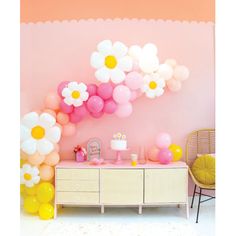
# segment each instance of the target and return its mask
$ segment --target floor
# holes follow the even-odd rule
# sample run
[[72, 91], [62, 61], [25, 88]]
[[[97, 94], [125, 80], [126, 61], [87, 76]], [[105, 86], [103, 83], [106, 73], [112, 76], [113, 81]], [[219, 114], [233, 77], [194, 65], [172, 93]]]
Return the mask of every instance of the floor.
[[21, 236], [50, 236], [54, 235], [61, 236], [75, 236], [79, 235], [88, 236], [92, 235], [101, 236], [108, 236], [112, 235], [117, 236], [144, 236], [148, 235], [175, 236], [215, 236], [215, 202], [213, 201], [206, 202], [201, 205], [200, 218], [198, 225], [195, 222], [197, 203], [197, 197], [196, 199], [194, 209], [190, 209], [190, 218], [187, 220], [185, 216], [185, 208], [170, 207], [144, 208], [142, 216], [137, 214], [138, 210], [137, 208], [105, 208], [105, 214], [100, 214], [100, 208], [74, 208], [68, 207], [59, 209], [57, 220], [42, 221], [36, 216], [27, 215], [22, 212], [21, 215]]

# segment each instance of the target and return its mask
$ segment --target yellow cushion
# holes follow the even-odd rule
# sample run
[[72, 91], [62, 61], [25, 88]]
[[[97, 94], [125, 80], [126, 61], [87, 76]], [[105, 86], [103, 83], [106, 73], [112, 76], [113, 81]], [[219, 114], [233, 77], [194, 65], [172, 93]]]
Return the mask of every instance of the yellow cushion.
[[191, 169], [194, 176], [200, 183], [208, 185], [208, 184], [210, 185], [215, 183], [215, 157], [212, 156], [208, 154], [206, 154], [197, 158], [194, 162]]

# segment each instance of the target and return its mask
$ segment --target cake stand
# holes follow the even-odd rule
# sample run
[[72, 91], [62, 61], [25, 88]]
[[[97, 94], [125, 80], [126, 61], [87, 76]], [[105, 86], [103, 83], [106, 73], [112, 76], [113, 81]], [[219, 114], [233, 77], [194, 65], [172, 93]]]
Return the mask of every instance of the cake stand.
[[115, 159], [114, 164], [117, 164], [118, 165], [123, 163], [121, 156], [121, 152], [127, 151], [130, 149], [128, 148], [126, 149], [119, 150], [111, 149], [112, 150], [116, 152], [116, 161]]

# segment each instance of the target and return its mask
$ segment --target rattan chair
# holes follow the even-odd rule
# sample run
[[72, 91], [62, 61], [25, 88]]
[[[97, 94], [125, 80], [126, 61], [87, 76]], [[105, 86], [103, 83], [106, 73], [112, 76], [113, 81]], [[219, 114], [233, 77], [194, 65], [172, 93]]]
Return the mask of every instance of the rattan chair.
[[[199, 194], [198, 207], [197, 212], [196, 223], [198, 223], [200, 204], [207, 201], [215, 198], [216, 197], [207, 194], [203, 194], [202, 191], [205, 190], [215, 190], [215, 184], [213, 185], [206, 185], [199, 182], [194, 176], [191, 170], [191, 167], [198, 154], [206, 154], [215, 153], [215, 129], [200, 129], [202, 130], [198, 130], [194, 131], [188, 135], [186, 145], [186, 163], [188, 164], [189, 168], [189, 173], [195, 185], [192, 199], [191, 208], [193, 208], [194, 200], [196, 194]], [[208, 198], [204, 200], [200, 200], [202, 196], [207, 196]], [[199, 188], [199, 192], [197, 192], [197, 187]]]

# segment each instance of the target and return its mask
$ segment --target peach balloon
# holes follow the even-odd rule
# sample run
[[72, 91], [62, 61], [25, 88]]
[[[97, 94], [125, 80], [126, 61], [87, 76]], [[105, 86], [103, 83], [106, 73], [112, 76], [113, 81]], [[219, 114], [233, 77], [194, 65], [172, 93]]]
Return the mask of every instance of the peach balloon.
[[59, 95], [55, 92], [49, 92], [51, 93], [47, 94], [44, 100], [44, 104], [46, 108], [50, 109], [55, 110], [59, 109], [60, 105], [60, 101], [61, 99]]
[[67, 114], [60, 112], [58, 113], [56, 118], [58, 123], [62, 125], [64, 125], [68, 124], [69, 120], [69, 118], [68, 114]]
[[62, 131], [62, 136], [71, 136], [75, 134], [76, 132], [76, 125], [71, 123], [67, 123], [69, 124], [64, 125]]
[[54, 168], [48, 165], [44, 164], [42, 164], [39, 168], [40, 176], [41, 180], [47, 181], [51, 180], [54, 176]]
[[175, 92], [179, 91], [181, 89], [182, 85], [180, 81], [172, 78], [173, 79], [168, 80], [167, 82], [167, 86], [170, 91]]
[[28, 159], [28, 155], [24, 152], [21, 150], [20, 151], [20, 157], [21, 159], [26, 161]]
[[45, 159], [45, 156], [44, 155], [40, 155], [37, 151], [35, 154], [29, 156], [28, 158], [28, 162], [32, 165], [37, 166], [41, 164], [42, 164]]
[[59, 144], [55, 143], [57, 144], [54, 144], [54, 150], [55, 152], [59, 152], [60, 148]]
[[56, 118], [56, 112], [54, 110], [48, 109], [44, 109], [43, 112], [49, 113], [51, 115], [55, 118]]
[[160, 150], [155, 146], [153, 146], [153, 148], [152, 146], [148, 152], [148, 159], [152, 161], [156, 161], [154, 162], [158, 161], [157, 157]]
[[50, 166], [54, 166], [59, 162], [60, 158], [59, 154], [58, 153], [54, 151], [55, 152], [52, 152], [45, 157], [44, 163]]

